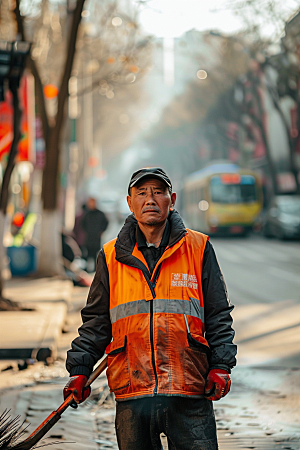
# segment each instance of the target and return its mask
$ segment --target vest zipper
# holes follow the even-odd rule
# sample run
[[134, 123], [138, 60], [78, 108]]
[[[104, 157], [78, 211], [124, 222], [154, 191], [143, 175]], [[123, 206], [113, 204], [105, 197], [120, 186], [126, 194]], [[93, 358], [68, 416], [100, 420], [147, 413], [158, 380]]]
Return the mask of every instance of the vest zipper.
[[150, 303], [150, 338], [151, 346], [152, 358], [152, 362], [155, 378], [155, 385], [153, 393], [155, 395], [157, 394], [158, 380], [156, 367], [155, 358], [154, 347], [153, 328], [153, 300], [151, 300]]
[[153, 319], [153, 301], [156, 295], [155, 293], [155, 289], [158, 277], [159, 276], [162, 263], [160, 263], [156, 270], [155, 274], [151, 283], [152, 290], [151, 288], [151, 290], [153, 294], [153, 300], [150, 300], [150, 337], [152, 356], [152, 362], [155, 378], [155, 385], [153, 393], [155, 395], [157, 394], [158, 382], [157, 372], [156, 367], [155, 359], [154, 344], [154, 340]]

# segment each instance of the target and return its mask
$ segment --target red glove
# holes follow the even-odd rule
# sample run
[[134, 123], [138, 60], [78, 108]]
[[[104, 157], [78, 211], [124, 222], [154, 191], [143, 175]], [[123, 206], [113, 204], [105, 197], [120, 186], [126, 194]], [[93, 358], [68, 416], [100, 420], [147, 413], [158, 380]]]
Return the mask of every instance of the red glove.
[[83, 375], [77, 375], [71, 377], [66, 385], [63, 390], [63, 395], [65, 400], [70, 394], [73, 394], [75, 402], [70, 406], [77, 408], [77, 404], [81, 403], [86, 400], [86, 398], [90, 395], [91, 389], [90, 387], [85, 388], [85, 385], [87, 381], [87, 376]]
[[205, 395], [208, 400], [218, 400], [223, 397], [229, 392], [231, 383], [230, 375], [227, 371], [220, 369], [212, 369], [208, 374], [205, 386]]

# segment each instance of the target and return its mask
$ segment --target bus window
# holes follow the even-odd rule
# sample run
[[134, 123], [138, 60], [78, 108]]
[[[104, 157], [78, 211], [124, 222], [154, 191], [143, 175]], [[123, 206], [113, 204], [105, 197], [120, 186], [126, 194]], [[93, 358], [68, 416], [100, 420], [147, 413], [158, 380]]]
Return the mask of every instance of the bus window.
[[242, 175], [241, 178], [241, 185], [240, 183], [241, 192], [242, 202], [248, 203], [253, 202], [257, 200], [257, 196], [255, 183], [255, 179], [253, 176], [249, 175]]
[[213, 176], [211, 179], [211, 198], [212, 202], [219, 203], [235, 204], [240, 203], [250, 203], [256, 201], [257, 199], [255, 184], [255, 178], [251, 176], [241, 175], [239, 183], [232, 183], [229, 179], [229, 183], [223, 176], [222, 180], [220, 176]]

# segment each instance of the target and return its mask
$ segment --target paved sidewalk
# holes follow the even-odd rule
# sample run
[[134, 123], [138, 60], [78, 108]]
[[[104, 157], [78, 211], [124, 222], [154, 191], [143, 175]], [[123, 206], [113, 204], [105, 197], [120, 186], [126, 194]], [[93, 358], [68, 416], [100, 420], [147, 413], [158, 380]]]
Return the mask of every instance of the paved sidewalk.
[[62, 301], [69, 302], [72, 300], [73, 284], [71, 280], [58, 277], [40, 278], [25, 278], [27, 277], [17, 278], [13, 277], [9, 280], [5, 281], [4, 290], [3, 294], [10, 299], [23, 303], [47, 302], [51, 301], [53, 302]]
[[[51, 449], [56, 450], [70, 450], [76, 449], [93, 450], [109, 448], [117, 449], [116, 441], [113, 424], [115, 411], [113, 402], [109, 404], [109, 407], [95, 408], [96, 403], [89, 400], [75, 410], [70, 407], [65, 411], [56, 425], [52, 428], [38, 445], [51, 444]], [[59, 377], [60, 369], [56, 368], [57, 373], [55, 378], [51, 378], [50, 374], [52, 370], [52, 376], [55, 376], [55, 369], [48, 368], [44, 373], [45, 378], [37, 379], [36, 381], [21, 387], [14, 387], [4, 392], [0, 393], [0, 404], [1, 412], [9, 408], [11, 417], [21, 416], [21, 420], [26, 419], [25, 425], [29, 425], [23, 439], [30, 435], [51, 412], [59, 407], [63, 400], [62, 393], [63, 388], [67, 381], [68, 377]], [[94, 385], [93, 391], [102, 392], [106, 387], [106, 377], [102, 376]]]
[[19, 303], [27, 310], [21, 311], [0, 311], [0, 318], [1, 323], [0, 332], [0, 359], [36, 359], [42, 361], [54, 361], [57, 356], [57, 351], [58, 341], [65, 322], [69, 304], [70, 304], [73, 285], [71, 281], [57, 278], [43, 278], [39, 279], [13, 278], [5, 282], [4, 296]]
[[[300, 305], [287, 302], [273, 310], [272, 306], [255, 305], [236, 308], [235, 325], [239, 347], [239, 363], [232, 373], [232, 388], [230, 394], [220, 401], [214, 403], [216, 414], [220, 450], [251, 449], [272, 450], [281, 449], [300, 450], [300, 424], [299, 383], [300, 375], [299, 352], [299, 335], [296, 325]], [[29, 434], [62, 402], [62, 389], [69, 377], [64, 367], [66, 352], [72, 340], [77, 334], [77, 329], [81, 322], [79, 311], [85, 304], [88, 288], [71, 288], [64, 332], [59, 336], [57, 350], [58, 360], [48, 367], [41, 362], [35, 364], [22, 371], [18, 371], [14, 361], [0, 361], [0, 371], [12, 365], [12, 369], [0, 372], [0, 413], [6, 408], [11, 409], [11, 416], [15, 417], [18, 413], [30, 423]], [[55, 450], [117, 449], [114, 427], [115, 408], [113, 399], [108, 390], [106, 378], [104, 374], [93, 385], [91, 397], [76, 410], [68, 409], [47, 436], [45, 442], [58, 442], [50, 447]], [[24, 281], [24, 286], [11, 287], [20, 296], [24, 289], [24, 298], [31, 293]], [[37, 280], [33, 297], [37, 299], [43, 294], [42, 282], [40, 286], [40, 294], [36, 294], [39, 284]], [[253, 329], [253, 315], [259, 315], [261, 321]], [[57, 303], [53, 297], [51, 303], [53, 307]], [[57, 284], [55, 289], [58, 294], [60, 290]], [[48, 292], [50, 287], [45, 284]]]

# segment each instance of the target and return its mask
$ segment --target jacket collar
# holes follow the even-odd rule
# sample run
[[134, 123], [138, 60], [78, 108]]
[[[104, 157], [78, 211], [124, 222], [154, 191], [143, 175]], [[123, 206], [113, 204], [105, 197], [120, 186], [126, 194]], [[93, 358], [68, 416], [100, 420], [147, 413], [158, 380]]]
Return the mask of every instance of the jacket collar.
[[[136, 234], [137, 221], [135, 218], [134, 214], [130, 214], [127, 218], [124, 225], [117, 236], [117, 240], [115, 246], [116, 249], [120, 249], [128, 254], [132, 254], [134, 247], [136, 243]], [[175, 209], [169, 213], [168, 220], [171, 228], [169, 242], [167, 247], [171, 247], [179, 241], [187, 232], [181, 217]]]

